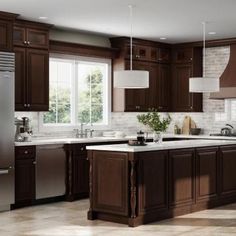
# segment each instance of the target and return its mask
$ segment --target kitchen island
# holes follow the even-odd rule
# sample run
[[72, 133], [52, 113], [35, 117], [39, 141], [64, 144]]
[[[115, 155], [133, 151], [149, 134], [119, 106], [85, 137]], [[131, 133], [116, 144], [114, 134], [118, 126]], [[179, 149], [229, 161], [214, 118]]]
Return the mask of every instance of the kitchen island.
[[88, 220], [98, 219], [105, 220], [127, 224], [132, 227], [151, 222], [209, 208], [215, 207], [221, 205], [236, 202], [236, 141], [216, 140], [184, 140], [182, 141], [171, 141], [160, 144], [149, 144], [145, 146], [132, 147], [125, 144], [113, 145], [91, 146], [87, 147], [90, 164], [90, 208], [88, 212]]

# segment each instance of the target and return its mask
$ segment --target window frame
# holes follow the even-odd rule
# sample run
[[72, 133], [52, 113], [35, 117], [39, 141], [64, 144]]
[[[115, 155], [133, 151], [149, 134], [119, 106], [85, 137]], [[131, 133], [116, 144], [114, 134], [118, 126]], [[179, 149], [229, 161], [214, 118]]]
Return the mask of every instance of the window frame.
[[[96, 123], [91, 127], [90, 123], [86, 125], [86, 128], [90, 128], [98, 130], [109, 129], [111, 125], [111, 98], [112, 94], [111, 90], [112, 82], [111, 84], [112, 76], [112, 60], [108, 58], [103, 58], [89, 57], [74, 55], [64, 54], [50, 53], [49, 58], [53, 58], [57, 59], [68, 60], [85, 61], [93, 63], [105, 63], [109, 66], [108, 67], [107, 83], [105, 83], [106, 87], [105, 90], [107, 91], [105, 94], [106, 98], [105, 99], [106, 104], [105, 107], [107, 115], [106, 118], [106, 124], [96, 124]], [[39, 112], [39, 132], [48, 132], [69, 131], [73, 131], [73, 129], [78, 129], [76, 128], [80, 127], [80, 123], [75, 123], [75, 119], [72, 115], [71, 121], [72, 119], [73, 124], [44, 124], [43, 121], [44, 112]], [[76, 102], [75, 99], [72, 99], [72, 104]], [[76, 97], [75, 95], [74, 98]], [[72, 112], [73, 114], [73, 109]]]

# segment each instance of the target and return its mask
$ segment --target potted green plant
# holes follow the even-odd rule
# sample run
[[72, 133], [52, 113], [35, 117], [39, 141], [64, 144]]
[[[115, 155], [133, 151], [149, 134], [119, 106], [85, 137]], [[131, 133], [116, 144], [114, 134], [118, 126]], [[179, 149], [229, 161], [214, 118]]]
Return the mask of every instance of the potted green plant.
[[161, 143], [162, 141], [162, 133], [166, 131], [171, 121], [171, 118], [169, 114], [167, 114], [167, 118], [162, 118], [161, 120], [160, 115], [156, 109], [151, 109], [145, 114], [136, 115], [139, 122], [149, 127], [153, 132], [153, 141], [156, 142]]

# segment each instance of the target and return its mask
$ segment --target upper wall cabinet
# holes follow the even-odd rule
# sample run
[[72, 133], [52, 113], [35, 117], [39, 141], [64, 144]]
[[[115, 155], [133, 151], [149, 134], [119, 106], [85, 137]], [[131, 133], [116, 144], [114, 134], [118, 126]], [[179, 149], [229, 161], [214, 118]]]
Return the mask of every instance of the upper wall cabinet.
[[2, 12], [0, 10], [0, 51], [12, 51], [13, 47], [12, 43], [13, 39], [13, 25], [14, 21], [17, 16], [18, 15], [10, 13]]
[[189, 77], [197, 77], [202, 76], [202, 48], [190, 47], [187, 48], [175, 48], [173, 51], [172, 79], [171, 81], [172, 93], [172, 111], [177, 112], [202, 112], [202, 93], [189, 93]]
[[15, 111], [47, 111], [49, 107], [49, 29], [51, 25], [30, 22], [21, 20], [16, 22], [14, 26], [14, 39], [15, 65]]
[[39, 48], [48, 49], [49, 45], [49, 38], [48, 29], [31, 28], [34, 27], [31, 25], [27, 27], [26, 25], [16, 24], [15, 23], [13, 37], [13, 41], [15, 46], [21, 46], [33, 48]]
[[[170, 67], [169, 63], [171, 58], [170, 49], [167, 45], [143, 40], [139, 40], [135, 39], [133, 46], [133, 69], [138, 70], [144, 70], [149, 71], [149, 88], [145, 89], [119, 89], [115, 88], [113, 91], [113, 111], [118, 111], [135, 112], [147, 111], [153, 107], [159, 111], [169, 111], [170, 109], [169, 95], [170, 91]], [[112, 47], [120, 49], [120, 53], [119, 57], [113, 60], [113, 70], [128, 70], [130, 67], [130, 61], [128, 60], [130, 57], [130, 50], [129, 45], [130, 42], [128, 38], [112, 38], [111, 43]]]

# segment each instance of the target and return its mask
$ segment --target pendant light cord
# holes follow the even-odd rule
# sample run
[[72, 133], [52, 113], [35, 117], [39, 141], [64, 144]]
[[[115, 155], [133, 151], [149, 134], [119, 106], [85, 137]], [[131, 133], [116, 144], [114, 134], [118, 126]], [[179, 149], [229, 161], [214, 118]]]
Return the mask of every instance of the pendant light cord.
[[206, 59], [205, 61], [206, 51], [206, 22], [202, 22], [203, 26], [203, 77], [204, 79], [205, 75], [206, 61]]
[[132, 20], [133, 16], [133, 6], [131, 5], [128, 6], [130, 10], [130, 68], [131, 72], [133, 68], [132, 64], [133, 50], [132, 46], [133, 42], [133, 24]]

